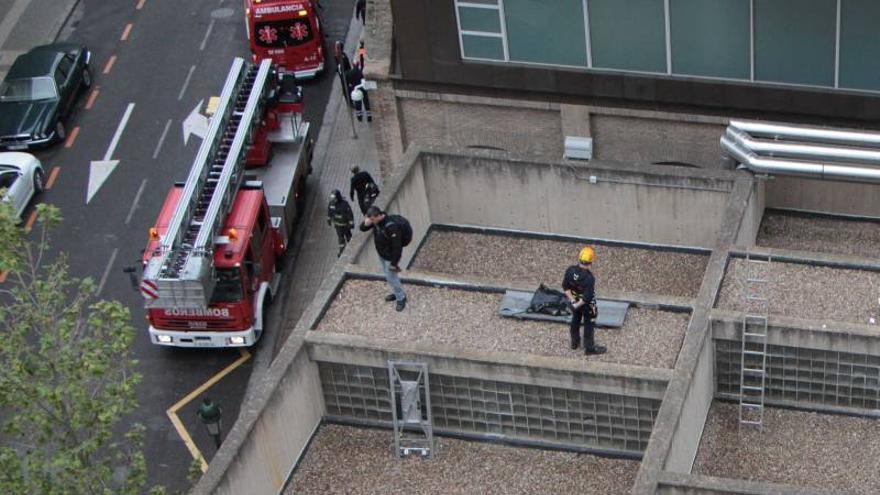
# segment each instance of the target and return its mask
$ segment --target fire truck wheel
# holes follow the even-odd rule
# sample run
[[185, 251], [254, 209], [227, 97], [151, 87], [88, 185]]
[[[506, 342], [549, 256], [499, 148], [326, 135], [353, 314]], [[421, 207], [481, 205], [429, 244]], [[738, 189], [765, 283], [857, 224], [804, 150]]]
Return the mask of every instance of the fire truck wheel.
[[83, 88], [87, 89], [91, 87], [92, 83], [92, 80], [90, 71], [88, 67], [85, 67], [83, 71], [82, 78], [82, 82]]
[[45, 183], [44, 179], [44, 175], [43, 170], [39, 169], [35, 171], [33, 178], [33, 183], [34, 193], [37, 194], [43, 192]]

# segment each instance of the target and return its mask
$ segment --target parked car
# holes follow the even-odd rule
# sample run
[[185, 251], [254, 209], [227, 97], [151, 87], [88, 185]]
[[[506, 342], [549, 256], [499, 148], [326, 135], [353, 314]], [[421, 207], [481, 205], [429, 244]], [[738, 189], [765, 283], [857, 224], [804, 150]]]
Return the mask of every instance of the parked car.
[[84, 45], [72, 43], [56, 43], [36, 47], [15, 59], [0, 87], [0, 148], [19, 150], [41, 145], [48, 145], [66, 138], [65, 120], [74, 106], [77, 96], [92, 83], [89, 67], [90, 53]]
[[43, 191], [45, 184], [45, 175], [41, 162], [31, 154], [20, 152], [1, 152], [0, 157], [0, 200], [11, 204], [16, 215], [20, 219], [25, 209], [33, 196]]

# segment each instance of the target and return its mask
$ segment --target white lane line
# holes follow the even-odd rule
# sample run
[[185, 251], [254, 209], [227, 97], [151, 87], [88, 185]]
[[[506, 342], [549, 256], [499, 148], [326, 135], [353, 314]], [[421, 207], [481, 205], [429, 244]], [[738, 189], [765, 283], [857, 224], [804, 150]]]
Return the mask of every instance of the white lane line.
[[133, 110], [135, 103], [129, 103], [112, 139], [110, 144], [102, 160], [107, 161], [111, 159], [116, 147]]
[[20, 18], [31, 2], [33, 0], [16, 0], [6, 14], [0, 26], [0, 47], [4, 44], [14, 28], [16, 27]]
[[190, 67], [187, 75], [179, 94], [177, 99], [181, 101], [190, 81], [196, 66], [194, 65]]
[[138, 205], [142, 194], [145, 188], [148, 179], [143, 179], [137, 192], [135, 196], [129, 211], [124, 223], [127, 225], [129, 224]]
[[95, 297], [98, 297], [101, 293], [108, 277], [111, 269], [113, 265], [118, 254], [118, 248], [114, 248], [107, 265], [100, 280]]
[[153, 159], [156, 159], [159, 153], [172, 123], [172, 119], [169, 119], [166, 124], [162, 133], [152, 156]]
[[200, 45], [198, 50], [203, 51], [214, 26], [215, 20], [216, 19], [211, 19], [211, 20], [208, 26], [204, 37]]

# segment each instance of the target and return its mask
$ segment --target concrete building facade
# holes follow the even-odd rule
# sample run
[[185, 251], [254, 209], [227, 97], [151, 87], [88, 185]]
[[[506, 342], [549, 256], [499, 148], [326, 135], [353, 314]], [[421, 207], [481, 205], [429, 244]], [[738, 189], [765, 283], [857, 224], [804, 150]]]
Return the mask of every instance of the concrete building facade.
[[880, 69], [877, 54], [880, 36], [867, 20], [880, 16], [878, 4], [865, 0], [572, 0], [549, 2], [531, 0], [370, 0], [367, 42], [369, 52], [368, 77], [378, 80], [380, 154], [387, 169], [410, 145], [492, 149], [552, 158], [562, 157], [565, 136], [592, 137], [594, 159], [630, 162], [681, 162], [705, 168], [721, 167], [718, 138], [731, 117], [851, 127], [875, 127], [880, 111]]

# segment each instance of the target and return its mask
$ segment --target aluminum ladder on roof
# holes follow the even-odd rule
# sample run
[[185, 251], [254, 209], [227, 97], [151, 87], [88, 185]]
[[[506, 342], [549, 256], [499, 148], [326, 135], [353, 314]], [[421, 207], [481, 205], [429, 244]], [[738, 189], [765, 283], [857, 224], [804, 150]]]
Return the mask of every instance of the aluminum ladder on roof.
[[745, 260], [745, 270], [743, 298], [745, 311], [742, 319], [740, 385], [739, 404], [739, 427], [752, 426], [762, 430], [765, 406], [765, 390], [767, 371], [767, 348], [768, 322], [770, 307], [770, 293], [772, 289], [772, 257], [767, 255], [761, 259], [756, 259], [753, 253], [747, 250]]
[[394, 452], [398, 459], [416, 453], [427, 458], [433, 458], [433, 428], [427, 363], [388, 361], [389, 383], [394, 434]]
[[213, 262], [213, 245], [222, 228], [244, 176], [245, 161], [254, 130], [262, 116], [272, 63], [267, 59], [258, 65], [247, 64], [243, 58], [235, 58], [221, 93], [216, 111], [194, 162], [167, 230], [156, 253], [149, 261], [144, 271], [144, 280], [151, 280], [157, 287], [158, 299], [146, 301], [148, 307], [201, 308], [207, 306], [214, 285]]

